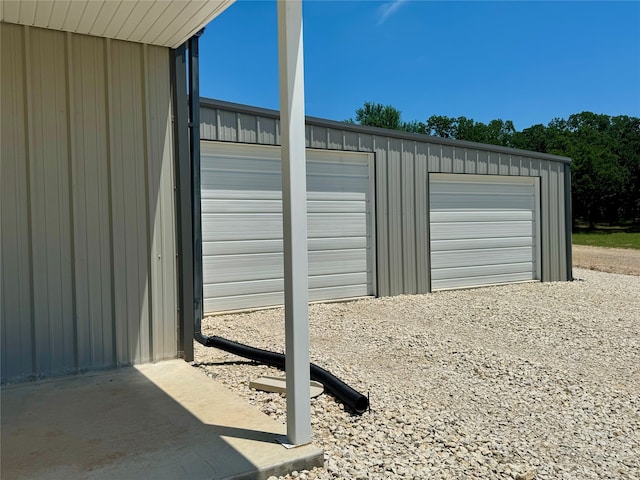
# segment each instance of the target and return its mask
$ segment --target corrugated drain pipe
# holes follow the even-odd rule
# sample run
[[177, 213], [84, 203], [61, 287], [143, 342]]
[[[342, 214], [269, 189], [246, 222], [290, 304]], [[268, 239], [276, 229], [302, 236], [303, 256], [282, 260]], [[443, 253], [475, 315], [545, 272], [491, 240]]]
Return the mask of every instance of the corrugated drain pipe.
[[[202, 34], [201, 30], [188, 41], [189, 101], [190, 153], [191, 159], [193, 230], [192, 234], [194, 258], [194, 340], [207, 347], [214, 347], [241, 357], [283, 370], [285, 369], [285, 355], [278, 353], [260, 349], [239, 343], [217, 336], [206, 336], [202, 334], [201, 322], [203, 315], [203, 277], [202, 254], [201, 199], [200, 144], [199, 128], [200, 124], [199, 93], [198, 37]], [[369, 399], [342, 381], [326, 370], [312, 363], [310, 367], [310, 379], [320, 382], [328, 392], [344, 403], [350, 409], [357, 414], [363, 414], [369, 407]]]

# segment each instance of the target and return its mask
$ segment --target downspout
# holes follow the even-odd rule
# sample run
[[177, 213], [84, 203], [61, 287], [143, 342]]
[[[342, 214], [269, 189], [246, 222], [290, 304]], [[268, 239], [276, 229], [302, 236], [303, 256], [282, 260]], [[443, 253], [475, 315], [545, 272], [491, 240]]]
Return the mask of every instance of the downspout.
[[201, 322], [203, 315], [203, 279], [202, 246], [201, 199], [201, 160], [200, 137], [199, 52], [199, 38], [205, 30], [202, 29], [188, 40], [188, 72], [189, 94], [189, 141], [191, 160], [191, 189], [192, 223], [193, 273], [193, 294], [194, 336], [195, 340], [202, 344], [206, 344], [206, 338], [201, 335]]
[[[189, 102], [189, 139], [191, 162], [191, 189], [193, 268], [193, 301], [194, 339], [204, 346], [217, 348], [235, 355], [283, 370], [285, 369], [285, 355], [245, 345], [217, 336], [207, 336], [202, 334], [203, 303], [202, 225], [201, 220], [201, 184], [199, 86], [199, 62], [198, 39], [204, 30], [202, 30], [188, 40]], [[326, 390], [340, 400], [355, 413], [362, 414], [369, 408], [369, 399], [324, 369], [312, 363], [310, 367], [310, 375], [311, 379], [322, 383]]]

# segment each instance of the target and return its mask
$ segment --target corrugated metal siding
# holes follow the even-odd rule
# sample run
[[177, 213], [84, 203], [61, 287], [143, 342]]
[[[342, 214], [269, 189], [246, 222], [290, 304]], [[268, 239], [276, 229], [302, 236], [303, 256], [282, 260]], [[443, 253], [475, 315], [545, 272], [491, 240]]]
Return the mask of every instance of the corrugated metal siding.
[[177, 353], [175, 242], [169, 67], [168, 49], [10, 24], [0, 23], [2, 42], [2, 327], [2, 382], [176, 357]]
[[[547, 155], [435, 138], [391, 132], [387, 134], [379, 129], [370, 129], [318, 119], [307, 119], [307, 145], [312, 148], [354, 150], [374, 153], [376, 165], [376, 211], [378, 295], [384, 296], [405, 293], [425, 293], [429, 291], [428, 245], [429, 241], [428, 196], [427, 173], [457, 173], [526, 176], [540, 177], [541, 203], [542, 281], [561, 281], [569, 279], [566, 264], [567, 252], [565, 224], [564, 162]], [[202, 139], [238, 142], [238, 122], [249, 115], [255, 118], [257, 144], [279, 145], [277, 112], [240, 106], [214, 101], [205, 101], [202, 110]]]

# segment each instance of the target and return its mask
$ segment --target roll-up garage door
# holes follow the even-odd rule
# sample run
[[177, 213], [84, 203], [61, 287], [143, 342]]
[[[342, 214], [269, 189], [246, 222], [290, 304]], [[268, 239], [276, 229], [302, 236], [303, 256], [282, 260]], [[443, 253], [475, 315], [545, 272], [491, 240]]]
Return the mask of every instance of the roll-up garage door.
[[538, 201], [539, 197], [539, 179], [532, 177], [515, 177], [486, 175], [430, 174], [430, 236], [431, 258], [431, 290], [467, 287], [534, 280], [540, 278]]
[[[202, 141], [201, 146], [203, 250], [204, 309], [206, 313], [280, 305], [284, 302], [282, 223], [281, 166], [279, 147]], [[309, 273], [309, 296], [311, 301], [334, 300], [375, 294], [373, 183], [373, 154], [307, 149], [307, 190]]]

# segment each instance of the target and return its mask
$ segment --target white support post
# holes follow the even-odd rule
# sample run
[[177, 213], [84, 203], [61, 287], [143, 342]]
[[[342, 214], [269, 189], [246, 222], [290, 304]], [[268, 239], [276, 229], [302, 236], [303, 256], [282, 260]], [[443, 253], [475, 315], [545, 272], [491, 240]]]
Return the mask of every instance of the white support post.
[[306, 209], [306, 165], [305, 142], [304, 91], [302, 12], [301, 0], [278, 0], [278, 41], [279, 63], [280, 108], [283, 210], [285, 313], [287, 416], [287, 436], [291, 444], [301, 445], [311, 442], [310, 401], [310, 374], [308, 296], [307, 218]]

